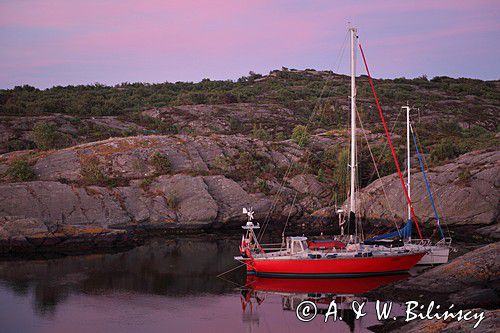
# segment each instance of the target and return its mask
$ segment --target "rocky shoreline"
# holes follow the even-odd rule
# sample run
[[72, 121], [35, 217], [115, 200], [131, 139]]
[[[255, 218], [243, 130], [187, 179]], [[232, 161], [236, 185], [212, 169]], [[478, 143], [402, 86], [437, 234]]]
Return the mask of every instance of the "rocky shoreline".
[[[6, 216], [0, 218], [0, 259], [16, 258], [20, 259], [27, 258], [47, 257], [101, 253], [115, 253], [131, 249], [144, 244], [148, 239], [181, 235], [196, 237], [204, 237], [208, 235], [216, 235], [220, 237], [240, 237], [242, 222], [237, 222], [225, 224], [217, 223], [210, 225], [171, 223], [167, 225], [143, 225], [127, 226], [120, 228], [108, 228], [96, 226], [76, 225], [66, 225], [60, 224], [53, 228], [48, 228], [47, 225], [34, 218]], [[450, 254], [450, 258], [455, 258], [486, 244], [498, 241], [500, 233], [498, 223], [487, 227], [471, 225], [457, 225], [447, 228], [447, 234], [454, 239], [455, 251]], [[302, 234], [313, 237], [322, 235], [327, 236], [339, 233], [338, 225], [334, 219], [310, 217], [288, 221], [286, 229], [286, 235]], [[286, 221], [280, 220], [271, 220], [267, 227], [266, 238], [271, 242], [279, 242]], [[365, 235], [381, 234], [387, 230], [387, 224], [382, 223], [378, 220], [362, 220]], [[430, 235], [435, 231], [435, 227], [431, 225], [426, 225], [421, 227], [424, 234]]]
[[[116, 229], [88, 226], [59, 226], [54, 230], [48, 230], [44, 224], [33, 218], [3, 217], [0, 221], [1, 230], [3, 233], [0, 238], [0, 259], [17, 258], [19, 259], [100, 253], [112, 253], [124, 251], [142, 245], [150, 239], [161, 237], [166, 237], [182, 235], [201, 238], [212, 235], [219, 237], [239, 238], [241, 233], [240, 223], [228, 225], [215, 225], [211, 226], [171, 224], [167, 227], [150, 227], [146, 226], [130, 227], [123, 229]], [[288, 232], [306, 233], [313, 235], [318, 235], [323, 232], [330, 232], [334, 230], [333, 226], [320, 221], [295, 221], [287, 227]], [[279, 239], [284, 223], [281, 221], [270, 223], [268, 230], [270, 239]]]
[[[446, 264], [431, 268], [423, 273], [392, 285], [382, 287], [366, 294], [368, 298], [393, 301], [404, 303], [410, 300], [416, 301], [426, 309], [431, 302], [440, 305], [441, 309], [448, 309], [453, 304], [453, 311], [464, 310], [472, 310], [485, 313], [485, 319], [478, 332], [494, 332], [500, 321], [500, 312], [498, 308], [500, 301], [500, 262], [497, 257], [500, 250], [500, 242], [495, 242], [478, 248], [456, 258]], [[444, 332], [462, 331], [467, 332], [473, 331], [471, 323], [439, 320], [429, 320], [406, 323], [401, 316], [397, 321], [390, 320], [372, 328], [376, 332], [415, 332], [430, 331], [437, 328]]]
[[[164, 234], [232, 231], [239, 228], [246, 218], [241, 213], [242, 207], [254, 207], [256, 221], [270, 220], [277, 229], [289, 218], [289, 227], [303, 233], [332, 233], [332, 225], [336, 215], [333, 204], [335, 182], [312, 174], [307, 163], [311, 155], [320, 155], [343, 140], [339, 137], [317, 134], [303, 147], [292, 141], [270, 142], [239, 135], [212, 135], [208, 136], [158, 135], [117, 138], [51, 151], [21, 151], [0, 155], [0, 173], [10, 169], [14, 162], [22, 158], [32, 165], [34, 179], [15, 181], [6, 176], [0, 179], [0, 253], [19, 253], [61, 251], [84, 252], [92, 249], [134, 246], [144, 234]], [[500, 151], [475, 151], [461, 156], [455, 160], [429, 170], [429, 180], [435, 194], [442, 223], [453, 229], [467, 231], [455, 233], [458, 237], [496, 240], [499, 236], [498, 226], [499, 210], [498, 201], [500, 182]], [[400, 194], [399, 180], [392, 174], [374, 182], [360, 191], [362, 216], [376, 222], [373, 227], [381, 229], [404, 220], [406, 205]], [[415, 173], [412, 192], [420, 224], [434, 228], [434, 222], [420, 174]], [[386, 188], [392, 208], [384, 206], [382, 187]]]
[[[57, 229], [49, 230], [46, 225], [33, 218], [9, 217], [0, 217], [0, 259], [17, 259], [87, 254], [98, 253], [114, 253], [128, 250], [142, 245], [150, 239], [158, 237], [166, 237], [182, 235], [200, 238], [212, 235], [219, 237], [239, 238], [241, 233], [241, 223], [235, 223], [227, 225], [216, 224], [211, 226], [171, 224], [167, 227], [138, 226], [121, 229], [115, 229], [92, 226], [59, 225]], [[498, 231], [491, 232], [496, 225], [488, 227], [488, 235], [483, 232], [484, 227], [478, 229], [473, 226], [452, 226], [448, 231], [453, 238], [455, 244], [459, 243], [455, 251], [450, 254], [451, 259], [460, 256], [478, 247], [488, 243], [498, 241]], [[334, 222], [323, 219], [308, 219], [294, 220], [288, 223], [286, 230], [286, 235], [301, 234], [312, 236], [338, 234], [338, 228]], [[274, 243], [280, 241], [285, 221], [270, 221], [265, 237]], [[381, 228], [374, 225], [373, 221], [364, 220], [362, 225], [366, 234], [375, 234], [383, 232]], [[428, 227], [423, 229], [424, 233], [431, 234], [434, 228]]]

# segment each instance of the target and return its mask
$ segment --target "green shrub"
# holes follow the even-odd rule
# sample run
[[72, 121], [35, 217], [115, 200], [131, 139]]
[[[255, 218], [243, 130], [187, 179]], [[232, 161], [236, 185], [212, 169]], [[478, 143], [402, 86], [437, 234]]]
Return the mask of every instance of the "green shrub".
[[247, 179], [255, 177], [261, 172], [259, 162], [254, 156], [247, 152], [242, 152], [236, 160], [235, 163], [235, 171], [236, 173], [232, 175], [232, 178], [241, 179]]
[[270, 136], [268, 132], [262, 126], [260, 123], [258, 127], [257, 124], [253, 124], [252, 137], [255, 139], [266, 141], [270, 139]]
[[10, 152], [14, 151], [25, 150], [34, 149], [35, 147], [34, 143], [30, 141], [18, 140], [16, 140], [18, 139], [10, 141], [7, 145], [7, 150]]
[[268, 193], [270, 189], [266, 181], [262, 179], [259, 179], [257, 182], [257, 186], [260, 192], [264, 193]]
[[321, 155], [321, 162], [325, 163], [326, 162], [335, 161], [337, 158], [339, 153], [339, 149], [340, 149], [338, 145], [331, 145], [323, 151]]
[[321, 168], [319, 168], [317, 173], [317, 177], [316, 177], [318, 181], [323, 182], [327, 181], [326, 180], [326, 176], [324, 170]]
[[306, 127], [302, 125], [298, 125], [293, 129], [292, 136], [292, 140], [298, 144], [300, 146], [304, 146], [309, 142], [310, 138], [310, 136]]
[[241, 121], [238, 117], [234, 117], [234, 116], [230, 118], [229, 123], [230, 129], [235, 132], [239, 131], [242, 129], [243, 125]]
[[175, 210], [177, 209], [179, 204], [179, 200], [176, 193], [174, 192], [170, 192], [166, 198], [166, 203], [169, 209]]
[[275, 139], [277, 141], [283, 141], [288, 139], [288, 137], [286, 133], [282, 132], [278, 132], [277, 134], [276, 132]]
[[346, 199], [349, 185], [347, 183], [349, 179], [349, 171], [348, 167], [349, 161], [349, 150], [345, 149], [339, 152], [335, 165], [333, 169], [333, 179], [334, 185], [336, 189], [336, 199], [339, 200], [338, 203], [342, 203]]
[[231, 159], [230, 158], [223, 155], [219, 156], [218, 156], [214, 159], [213, 166], [221, 170], [228, 170], [232, 163]]
[[171, 163], [167, 156], [164, 155], [158, 152], [156, 152], [152, 154], [150, 158], [150, 162], [153, 166], [157, 174], [168, 174], [171, 170]]
[[148, 178], [144, 178], [140, 183], [139, 186], [145, 191], [147, 190], [152, 183], [153, 182], [153, 178], [149, 177]]
[[54, 149], [62, 147], [66, 144], [63, 135], [57, 132], [57, 128], [54, 124], [43, 121], [35, 124], [33, 128], [33, 140], [38, 148], [43, 150]]
[[458, 178], [463, 181], [468, 181], [470, 180], [472, 176], [471, 172], [467, 169], [462, 171], [458, 174]]
[[437, 123], [438, 128], [441, 133], [445, 133], [453, 135], [459, 135], [462, 133], [462, 129], [456, 121], [442, 121]]
[[434, 162], [439, 162], [448, 160], [453, 159], [457, 157], [462, 153], [460, 148], [454, 144], [450, 141], [445, 139], [438, 144], [432, 149], [431, 154], [431, 160]]
[[31, 167], [26, 160], [16, 160], [11, 163], [6, 172], [6, 175], [15, 181], [29, 181], [34, 179], [35, 175]]
[[80, 158], [81, 170], [81, 174], [82, 180], [85, 185], [89, 185], [106, 186], [108, 185], [109, 179], [101, 168], [99, 161], [96, 156], [84, 156]]

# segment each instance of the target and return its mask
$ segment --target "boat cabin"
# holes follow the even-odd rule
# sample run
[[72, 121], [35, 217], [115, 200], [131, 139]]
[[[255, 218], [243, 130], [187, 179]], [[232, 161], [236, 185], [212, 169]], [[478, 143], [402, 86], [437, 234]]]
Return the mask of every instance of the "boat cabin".
[[286, 242], [286, 249], [292, 254], [299, 253], [305, 251], [308, 247], [307, 241], [307, 237], [287, 237]]

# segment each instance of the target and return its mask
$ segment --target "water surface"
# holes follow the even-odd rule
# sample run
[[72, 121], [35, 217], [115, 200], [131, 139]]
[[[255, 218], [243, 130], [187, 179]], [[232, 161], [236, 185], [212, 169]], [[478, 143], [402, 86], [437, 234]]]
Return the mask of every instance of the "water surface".
[[[126, 252], [114, 254], [100, 254], [44, 260], [16, 261], [0, 261], [0, 332], [72, 332], [76, 333], [129, 332], [320, 332], [332, 331], [341, 332], [365, 332], [366, 328], [377, 323], [372, 303], [367, 305], [368, 314], [360, 320], [354, 320], [351, 311], [344, 312], [344, 321], [323, 323], [321, 316], [308, 323], [299, 322], [295, 314], [296, 305], [305, 299], [314, 300], [322, 312], [331, 300], [340, 302], [356, 299], [348, 290], [359, 291], [379, 282], [364, 280], [349, 281], [343, 280], [315, 281], [279, 281], [266, 280], [248, 284], [243, 269], [234, 270], [220, 279], [217, 275], [236, 266], [233, 256], [237, 253], [239, 239], [215, 239], [177, 238], [151, 240], [145, 245]], [[395, 314], [400, 314], [400, 307], [396, 307]]]

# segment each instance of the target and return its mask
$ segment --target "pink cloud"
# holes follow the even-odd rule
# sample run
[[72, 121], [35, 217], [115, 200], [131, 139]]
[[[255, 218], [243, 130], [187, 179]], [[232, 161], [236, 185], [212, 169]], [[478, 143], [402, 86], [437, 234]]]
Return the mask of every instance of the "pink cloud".
[[[196, 0], [134, 0], [25, 0], [0, 3], [0, 36], [3, 48], [0, 54], [0, 71], [7, 71], [1, 79], [19, 76], [18, 72], [25, 72], [49, 66], [71, 66], [101, 72], [107, 65], [111, 76], [127, 80], [127, 70], [136, 73], [151, 71], [150, 78], [157, 74], [149, 68], [163, 68], [163, 78], [184, 68], [187, 72], [197, 70], [201, 73], [190, 77], [202, 77], [227, 68], [232, 77], [256, 68], [271, 69], [284, 65], [331, 68], [346, 31], [347, 20], [359, 26], [362, 40], [381, 65], [388, 60], [384, 52], [389, 48], [404, 66], [404, 59], [424, 50], [436, 56], [447, 51], [449, 46], [441, 44], [442, 39], [461, 37], [465, 46], [476, 41], [474, 34], [493, 33], [500, 31], [498, 17], [499, 6], [496, 1], [478, 0], [474, 1], [454, 0], [387, 1], [277, 0], [270, 1], [258, 0], [247, 1], [217, 0], [210, 1]], [[123, 73], [112, 68], [119, 65]]]

